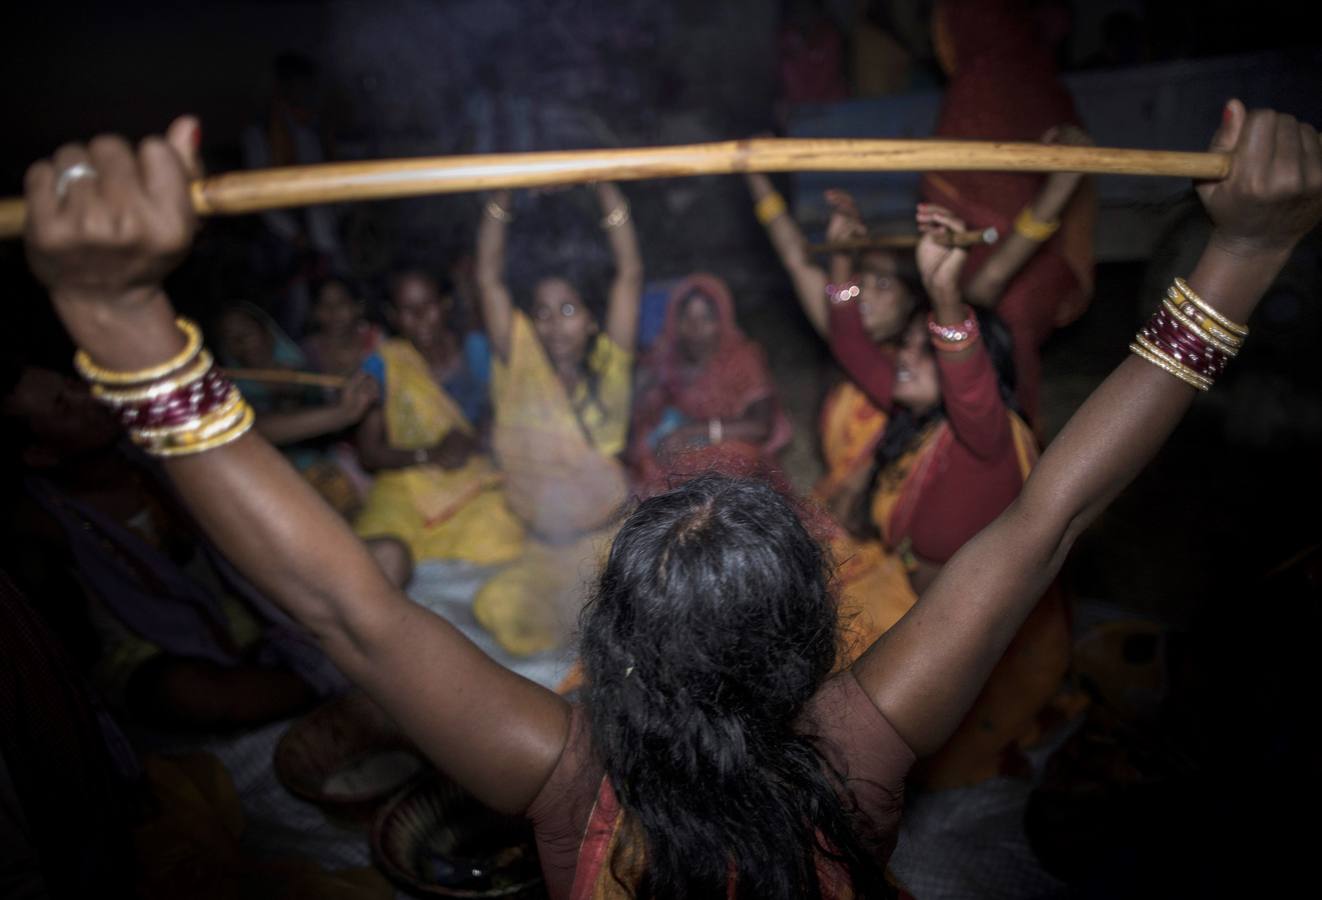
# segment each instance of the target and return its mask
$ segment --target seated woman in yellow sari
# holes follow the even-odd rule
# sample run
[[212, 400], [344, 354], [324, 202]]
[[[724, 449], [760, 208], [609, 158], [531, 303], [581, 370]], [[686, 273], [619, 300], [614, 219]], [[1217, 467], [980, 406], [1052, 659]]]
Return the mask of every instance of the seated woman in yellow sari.
[[354, 526], [359, 536], [377, 541], [377, 556], [396, 581], [406, 581], [411, 560], [456, 559], [486, 565], [506, 562], [518, 556], [523, 546], [523, 527], [503, 501], [500, 475], [479, 446], [488, 415], [485, 339], [476, 334], [463, 341], [447, 326], [447, 302], [436, 281], [424, 272], [411, 270], [399, 274], [392, 283], [390, 311], [401, 337], [389, 339], [364, 363], [363, 369], [380, 383], [385, 402], [366, 416], [357, 434], [359, 454], [364, 466], [377, 474], [365, 506]]
[[573, 626], [584, 595], [581, 579], [593, 571], [613, 532], [615, 516], [628, 495], [626, 473], [618, 458], [625, 448], [630, 419], [633, 362], [643, 277], [641, 258], [626, 199], [614, 184], [595, 187], [616, 269], [603, 315], [592, 311], [599, 299], [582, 278], [569, 279], [560, 274], [543, 276], [532, 283], [530, 315], [515, 307], [504, 273], [507, 224], [513, 219], [508, 191], [495, 195], [485, 207], [477, 237], [477, 275], [486, 329], [492, 347], [493, 450], [505, 478], [505, 499], [527, 528], [528, 538], [523, 558], [488, 582], [474, 600], [476, 618], [509, 653], [529, 655], [561, 645]]

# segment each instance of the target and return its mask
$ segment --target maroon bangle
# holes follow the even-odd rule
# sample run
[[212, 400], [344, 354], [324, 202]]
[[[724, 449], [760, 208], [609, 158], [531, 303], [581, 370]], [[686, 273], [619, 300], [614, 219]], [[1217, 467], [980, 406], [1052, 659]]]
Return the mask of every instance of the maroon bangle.
[[1139, 333], [1173, 358], [1202, 376], [1214, 379], [1224, 371], [1230, 358], [1222, 349], [1206, 341], [1168, 313], [1160, 306]]
[[119, 420], [125, 428], [145, 428], [150, 429], [177, 426], [216, 410], [227, 400], [233, 387], [232, 382], [213, 369], [199, 380], [182, 386], [171, 392], [150, 400], [117, 408]]
[[1221, 374], [1227, 366], [1231, 357], [1221, 348], [1207, 341], [1176, 319], [1168, 314], [1164, 308], [1159, 307], [1152, 320], [1151, 326], [1161, 342], [1189, 357], [1186, 363], [1196, 370], [1211, 377]]

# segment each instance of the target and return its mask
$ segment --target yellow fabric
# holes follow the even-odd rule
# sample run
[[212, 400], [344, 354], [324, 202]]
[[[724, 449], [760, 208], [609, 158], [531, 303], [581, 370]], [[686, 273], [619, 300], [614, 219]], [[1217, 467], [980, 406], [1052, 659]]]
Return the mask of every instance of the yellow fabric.
[[553, 543], [575, 542], [582, 534], [605, 527], [627, 497], [627, 479], [617, 456], [624, 450], [630, 421], [633, 354], [600, 334], [589, 352], [588, 365], [594, 374], [595, 393], [583, 379], [576, 385], [571, 399], [550, 363], [526, 315], [514, 313], [508, 361], [493, 359], [493, 397], [494, 403], [493, 448], [506, 480], [506, 501], [536, 536]]
[[[843, 637], [840, 666], [848, 666], [917, 602], [903, 560], [887, 551], [879, 540], [859, 540], [838, 526], [830, 538], [830, 548], [836, 567], [836, 580]], [[814, 488], [814, 496], [823, 504], [829, 504], [838, 491], [849, 487], [871, 470], [875, 451], [887, 424], [887, 417], [853, 382], [845, 381], [835, 387], [825, 399], [820, 425], [822, 450], [827, 471]]]
[[[464, 466], [450, 471], [435, 465], [420, 465], [378, 474], [354, 529], [361, 537], [396, 537], [408, 545], [414, 559], [461, 559], [484, 565], [505, 562], [517, 557], [523, 546], [523, 526], [507, 507], [501, 489], [502, 479], [489, 458], [475, 453]], [[473, 428], [451, 397], [436, 384], [425, 361], [407, 341], [392, 339], [380, 347], [386, 373], [385, 421], [389, 445], [402, 450], [422, 449], [435, 445], [454, 429], [470, 434]]]
[[368, 868], [329, 872], [303, 859], [260, 861], [248, 857], [241, 848], [244, 821], [238, 795], [227, 771], [213, 755], [198, 753], [177, 757], [148, 756], [143, 767], [154, 803], [155, 815], [133, 832], [138, 878], [137, 895], [147, 900], [172, 900], [183, 897], [205, 900], [261, 900], [283, 898], [299, 900], [387, 900], [394, 895], [390, 885], [377, 872]]
[[491, 634], [504, 650], [516, 656], [529, 656], [561, 646], [572, 632], [592, 578], [605, 561], [615, 529], [603, 529], [566, 544], [551, 544], [530, 538], [520, 559], [499, 572], [486, 582], [474, 599], [473, 611], [478, 623]]
[[598, 568], [614, 532], [614, 518], [627, 497], [627, 479], [617, 456], [623, 450], [629, 427], [633, 354], [600, 334], [589, 352], [588, 365], [594, 374], [595, 398], [581, 381], [570, 398], [552, 367], [526, 315], [514, 313], [508, 361], [493, 360], [494, 449], [506, 479], [506, 501], [528, 527], [529, 535], [522, 558], [486, 583], [474, 600], [474, 615], [506, 651], [527, 656], [559, 645], [572, 629], [584, 595], [585, 582]]
[[[932, 452], [949, 431], [949, 423], [942, 421], [929, 427], [913, 448], [907, 452], [879, 476], [872, 502], [873, 521], [887, 546], [894, 546], [894, 536], [888, 533], [893, 513], [911, 480], [922, 477], [936, 457]], [[1026, 480], [1037, 460], [1036, 441], [1030, 429], [1017, 414], [1010, 412], [1011, 434], [1022, 479]]]

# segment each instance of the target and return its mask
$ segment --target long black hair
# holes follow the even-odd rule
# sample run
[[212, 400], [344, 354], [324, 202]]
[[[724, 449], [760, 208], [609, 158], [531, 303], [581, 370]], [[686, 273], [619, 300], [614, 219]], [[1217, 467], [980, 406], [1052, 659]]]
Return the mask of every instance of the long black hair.
[[824, 857], [836, 860], [848, 874], [858, 897], [889, 896], [877, 836], [813, 737], [796, 730], [796, 722], [838, 658], [837, 607], [830, 588], [830, 561], [786, 499], [763, 482], [709, 474], [647, 501], [622, 525], [582, 622], [581, 656], [586, 676], [585, 702], [595, 751], [622, 806], [628, 843], [609, 864], [623, 884], [619, 853], [645, 848], [646, 871], [637, 885], [624, 885], [641, 898], [726, 898], [733, 877], [737, 897], [800, 898], [820, 895], [816, 861]]

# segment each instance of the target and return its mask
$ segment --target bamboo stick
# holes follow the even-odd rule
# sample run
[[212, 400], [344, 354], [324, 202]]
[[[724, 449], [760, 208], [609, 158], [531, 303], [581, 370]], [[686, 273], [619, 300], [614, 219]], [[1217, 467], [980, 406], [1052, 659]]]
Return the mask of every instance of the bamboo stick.
[[226, 368], [221, 370], [222, 374], [231, 379], [277, 384], [288, 384], [317, 386], [331, 388], [342, 388], [349, 380], [346, 376], [282, 369], [260, 369]]
[[[529, 188], [608, 180], [633, 180], [753, 172], [806, 171], [1059, 171], [1217, 179], [1229, 174], [1229, 155], [1040, 144], [929, 140], [755, 138], [748, 140], [649, 148], [495, 154], [332, 163], [227, 173], [198, 180], [192, 183], [192, 203], [200, 215], [234, 215], [284, 207], [508, 188]], [[21, 235], [25, 212], [21, 198], [0, 199], [0, 238]]]
[[[808, 250], [812, 253], [831, 253], [864, 250], [909, 249], [917, 247], [923, 235], [914, 233], [877, 235], [809, 245]], [[947, 246], [968, 247], [984, 243], [995, 243], [998, 235], [995, 228], [958, 232], [951, 235], [949, 239], [937, 238], [937, 242]]]

